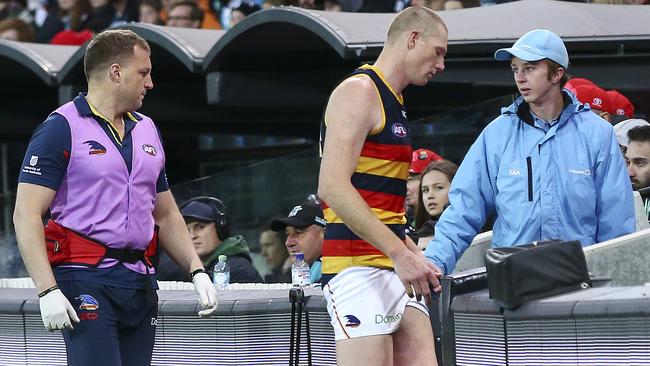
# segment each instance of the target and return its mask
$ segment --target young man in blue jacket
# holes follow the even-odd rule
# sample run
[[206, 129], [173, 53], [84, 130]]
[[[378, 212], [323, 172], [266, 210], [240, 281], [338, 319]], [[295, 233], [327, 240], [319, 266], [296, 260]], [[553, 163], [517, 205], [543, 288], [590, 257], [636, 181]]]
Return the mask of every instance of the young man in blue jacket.
[[446, 274], [453, 272], [457, 261], [466, 249], [491, 213], [495, 214], [492, 247], [512, 246], [551, 239], [578, 240], [585, 246], [622, 236], [635, 231], [635, 220], [631, 189], [622, 157], [611, 125], [590, 111], [589, 105], [579, 103], [573, 94], [562, 88], [567, 79], [566, 72], [569, 65], [568, 54], [561, 37], [547, 30], [533, 30], [522, 36], [512, 47], [498, 50], [494, 59], [510, 62], [515, 82], [521, 96], [484, 129], [465, 157], [453, 181], [449, 196], [450, 206], [443, 214], [437, 224], [435, 237], [426, 249], [425, 256]]

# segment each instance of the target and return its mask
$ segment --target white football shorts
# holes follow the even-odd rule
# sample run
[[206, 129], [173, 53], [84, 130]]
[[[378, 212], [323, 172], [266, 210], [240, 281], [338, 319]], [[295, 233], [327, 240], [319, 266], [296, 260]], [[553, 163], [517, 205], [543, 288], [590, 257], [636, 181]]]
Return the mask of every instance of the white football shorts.
[[428, 316], [428, 309], [423, 299], [419, 301], [408, 296], [403, 285], [395, 272], [391, 270], [372, 267], [350, 267], [339, 273], [324, 286], [323, 290], [332, 324], [335, 331], [335, 341], [367, 336], [392, 334], [398, 330], [406, 306], [412, 306], [421, 311]]

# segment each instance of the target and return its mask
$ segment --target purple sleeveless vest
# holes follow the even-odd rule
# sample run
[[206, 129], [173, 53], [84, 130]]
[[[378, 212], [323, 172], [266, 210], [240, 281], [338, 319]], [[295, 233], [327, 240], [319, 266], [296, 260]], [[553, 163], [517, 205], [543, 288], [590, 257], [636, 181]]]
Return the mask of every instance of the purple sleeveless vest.
[[[52, 218], [61, 225], [114, 248], [145, 249], [153, 236], [154, 226], [153, 212], [155, 201], [157, 179], [164, 166], [165, 158], [163, 147], [153, 121], [144, 115], [131, 132], [133, 150], [131, 175], [128, 171], [123, 158], [111, 139], [93, 117], [80, 115], [73, 102], [69, 102], [54, 111], [65, 117], [70, 127], [71, 135], [71, 150], [66, 173], [51, 205]], [[139, 273], [146, 273], [144, 264], [139, 262], [135, 264], [122, 263], [128, 268]], [[117, 260], [107, 259], [98, 267], [103, 268], [114, 266]]]

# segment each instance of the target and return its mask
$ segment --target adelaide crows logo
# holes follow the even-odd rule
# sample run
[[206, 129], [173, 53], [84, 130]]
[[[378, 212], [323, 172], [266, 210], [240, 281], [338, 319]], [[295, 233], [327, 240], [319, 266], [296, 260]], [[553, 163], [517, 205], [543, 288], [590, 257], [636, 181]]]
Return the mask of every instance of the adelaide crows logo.
[[94, 155], [98, 154], [102, 155], [106, 153], [106, 149], [103, 145], [96, 141], [92, 140], [89, 140], [84, 142], [84, 144], [88, 144], [90, 146], [89, 155]]
[[91, 295], [83, 294], [75, 298], [75, 300], [80, 300], [80, 304], [79, 308], [82, 310], [87, 310], [91, 311], [95, 310], [99, 308], [99, 304], [97, 300], [92, 297]]
[[347, 320], [346, 321], [345, 327], [349, 327], [354, 328], [358, 327], [360, 324], [361, 323], [359, 319], [353, 315], [346, 315], [343, 317]]

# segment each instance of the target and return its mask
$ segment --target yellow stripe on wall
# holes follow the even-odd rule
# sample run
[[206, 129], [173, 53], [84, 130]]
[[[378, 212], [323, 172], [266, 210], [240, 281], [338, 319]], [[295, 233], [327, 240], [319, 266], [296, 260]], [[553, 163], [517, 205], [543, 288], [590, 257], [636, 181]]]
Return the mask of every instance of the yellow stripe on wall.
[[[406, 224], [406, 219], [404, 213], [400, 213], [389, 211], [373, 208], [370, 210], [379, 218], [382, 223], [387, 224]], [[343, 223], [343, 222], [330, 207], [324, 210], [324, 214], [325, 220], [329, 223]]]
[[372, 267], [392, 269], [394, 267], [391, 259], [382, 255], [364, 255], [366, 256], [348, 257], [330, 256], [322, 258], [322, 273], [327, 274], [333, 274], [342, 272], [345, 269], [349, 267], [356, 266]]

